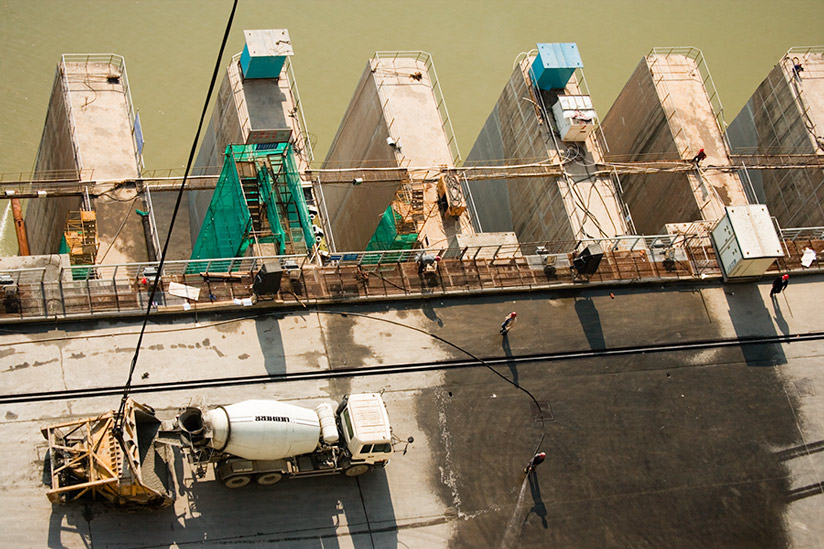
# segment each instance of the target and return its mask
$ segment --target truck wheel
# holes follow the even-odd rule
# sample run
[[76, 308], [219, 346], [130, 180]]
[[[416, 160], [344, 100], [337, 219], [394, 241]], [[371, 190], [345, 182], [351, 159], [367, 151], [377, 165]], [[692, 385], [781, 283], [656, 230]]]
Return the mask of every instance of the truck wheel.
[[270, 472], [257, 475], [255, 479], [257, 484], [264, 486], [272, 485], [278, 482], [282, 479], [283, 475], [277, 472]]
[[224, 480], [224, 485], [229, 488], [239, 488], [245, 486], [251, 482], [251, 477], [247, 475], [240, 475], [228, 478]]
[[365, 473], [369, 470], [369, 466], [365, 464], [358, 464], [348, 467], [344, 472], [345, 476], [353, 477], [361, 475]]

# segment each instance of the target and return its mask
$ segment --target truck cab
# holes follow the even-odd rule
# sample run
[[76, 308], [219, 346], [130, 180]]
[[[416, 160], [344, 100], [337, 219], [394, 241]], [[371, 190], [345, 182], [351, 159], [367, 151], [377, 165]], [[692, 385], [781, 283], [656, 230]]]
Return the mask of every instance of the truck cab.
[[353, 464], [362, 463], [364, 472], [370, 466], [382, 467], [387, 464], [392, 453], [391, 432], [388, 415], [381, 395], [376, 393], [353, 394], [344, 399], [339, 408], [340, 429], [342, 433]]

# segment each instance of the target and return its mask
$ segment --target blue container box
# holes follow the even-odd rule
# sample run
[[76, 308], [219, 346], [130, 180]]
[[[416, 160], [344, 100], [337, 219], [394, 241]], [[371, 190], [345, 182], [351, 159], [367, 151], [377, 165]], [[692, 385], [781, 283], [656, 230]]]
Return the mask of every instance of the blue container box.
[[569, 81], [575, 70], [584, 66], [576, 43], [541, 43], [537, 45], [538, 53], [532, 65], [532, 69], [537, 87], [542, 90], [563, 89]]
[[271, 29], [269, 30], [258, 30], [244, 31], [246, 43], [240, 58], [241, 67], [244, 79], [278, 78], [281, 72], [287, 56], [294, 55], [287, 29]]

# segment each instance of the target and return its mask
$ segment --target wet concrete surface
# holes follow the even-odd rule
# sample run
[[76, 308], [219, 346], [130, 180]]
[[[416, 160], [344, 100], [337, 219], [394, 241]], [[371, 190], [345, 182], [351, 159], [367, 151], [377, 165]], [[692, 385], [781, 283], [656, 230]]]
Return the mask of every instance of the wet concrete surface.
[[501, 544], [524, 476], [522, 471], [543, 433], [547, 461], [537, 468], [529, 503], [520, 509], [522, 530], [516, 538], [518, 547], [575, 546], [783, 546], [787, 543], [783, 518], [789, 484], [788, 472], [773, 449], [801, 443], [790, 401], [774, 369], [747, 367], [739, 349], [722, 353], [710, 362], [695, 364], [691, 357], [676, 353], [636, 356], [605, 367], [601, 360], [572, 363], [532, 363], [519, 366], [520, 381], [540, 401], [549, 401], [552, 414], [541, 431], [528, 397], [512, 388], [481, 382], [484, 372], [449, 373], [444, 380], [453, 393], [444, 409], [449, 432], [478, 434], [478, 425], [487, 425], [488, 435], [459, 437], [451, 447], [464, 515], [484, 517], [458, 523], [455, 547]]

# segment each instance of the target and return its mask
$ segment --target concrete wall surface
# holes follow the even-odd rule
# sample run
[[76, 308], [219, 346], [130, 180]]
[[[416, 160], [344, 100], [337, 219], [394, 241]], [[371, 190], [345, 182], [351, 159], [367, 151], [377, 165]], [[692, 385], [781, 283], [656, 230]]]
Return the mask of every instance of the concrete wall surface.
[[[626, 161], [660, 160], [679, 160], [678, 149], [654, 84], [646, 58], [642, 58], [600, 125], [612, 155], [621, 155]], [[691, 194], [689, 182], [684, 174], [658, 174], [654, 176], [644, 175], [625, 175], [621, 177], [623, 197], [629, 208], [637, 230], [643, 234], [659, 234], [666, 223], [693, 221], [699, 218], [698, 208]]]
[[[530, 177], [472, 183], [473, 197], [483, 230], [514, 230], [521, 242], [566, 241], [612, 236], [628, 233], [620, 202], [610, 177], [592, 176], [588, 167], [600, 160], [600, 151], [593, 135], [582, 143], [563, 143], [550, 120], [544, 120], [543, 109], [538, 107], [539, 101], [550, 113], [559, 91], [533, 93], [528, 58], [514, 70], [468, 157], [468, 164], [495, 164], [514, 165], [548, 161], [559, 164], [564, 175], [560, 177]], [[574, 76], [567, 85], [566, 93], [573, 95], [582, 93]]]
[[[58, 69], [55, 76], [43, 131], [35, 165], [35, 177], [49, 178], [49, 172], [58, 171], [69, 171], [78, 172], [80, 168], [73, 143], [72, 127], [67, 109], [65, 91], [61, 74]], [[29, 200], [25, 214], [26, 231], [31, 254], [38, 255], [56, 253], [59, 248], [66, 222], [68, 212], [79, 210], [81, 201], [79, 197], [60, 197], [44, 199]]]
[[[473, 224], [477, 230], [485, 232], [513, 231], [513, 222], [506, 179], [491, 179], [480, 181], [469, 181], [468, 185], [472, 199], [471, 203], [473, 208]], [[496, 104], [483, 126], [464, 163], [464, 166], [505, 164], [504, 144], [501, 137], [501, 123], [498, 104]]]
[[[699, 51], [696, 58], [689, 54], [673, 53], [669, 54], [653, 53], [641, 60], [604, 119], [602, 127], [612, 158], [617, 161], [688, 161], [703, 148], [707, 156], [703, 164], [715, 166], [730, 165], [727, 148], [705, 86], [707, 81], [702, 72], [706, 67]], [[624, 199], [628, 205], [638, 231], [645, 234], [660, 234], [666, 224], [718, 219], [724, 215], [724, 206], [748, 204], [743, 185], [736, 174], [712, 170], [691, 173], [663, 173], [625, 176], [621, 178]]]
[[[824, 54], [810, 53], [799, 60], [805, 70], [795, 77], [792, 72], [792, 60], [786, 57], [776, 64], [730, 125], [727, 134], [734, 154], [751, 155], [763, 155], [824, 154], [810, 128], [818, 128], [819, 136], [824, 125]], [[746, 176], [752, 183], [755, 199], [767, 205], [782, 227], [824, 226], [824, 170], [809, 168], [784, 170], [748, 170]]]
[[[369, 62], [360, 79], [324, 161], [323, 168], [398, 167], [400, 163], [395, 151], [385, 140], [390, 136], [375, 78]], [[357, 186], [342, 184], [326, 185], [322, 190], [336, 249], [340, 251], [364, 249], [374, 233], [384, 212], [394, 198], [398, 186], [390, 184], [374, 184]]]
[[[506, 199], [501, 199], [505, 188], [495, 181], [472, 183], [473, 199], [481, 217], [480, 221], [484, 231], [501, 231], [514, 230], [521, 242], [531, 242], [547, 240], [559, 240], [568, 241], [574, 238], [562, 197], [554, 177], [508, 179], [505, 183]], [[467, 159], [467, 163], [474, 164], [494, 163], [519, 164], [540, 161], [556, 158], [555, 149], [548, 144], [549, 138], [544, 129], [542, 119], [534, 104], [524, 99], [532, 97], [529, 81], [523, 65], [519, 65], [513, 71]], [[502, 204], [509, 206], [509, 212], [501, 212]]]

